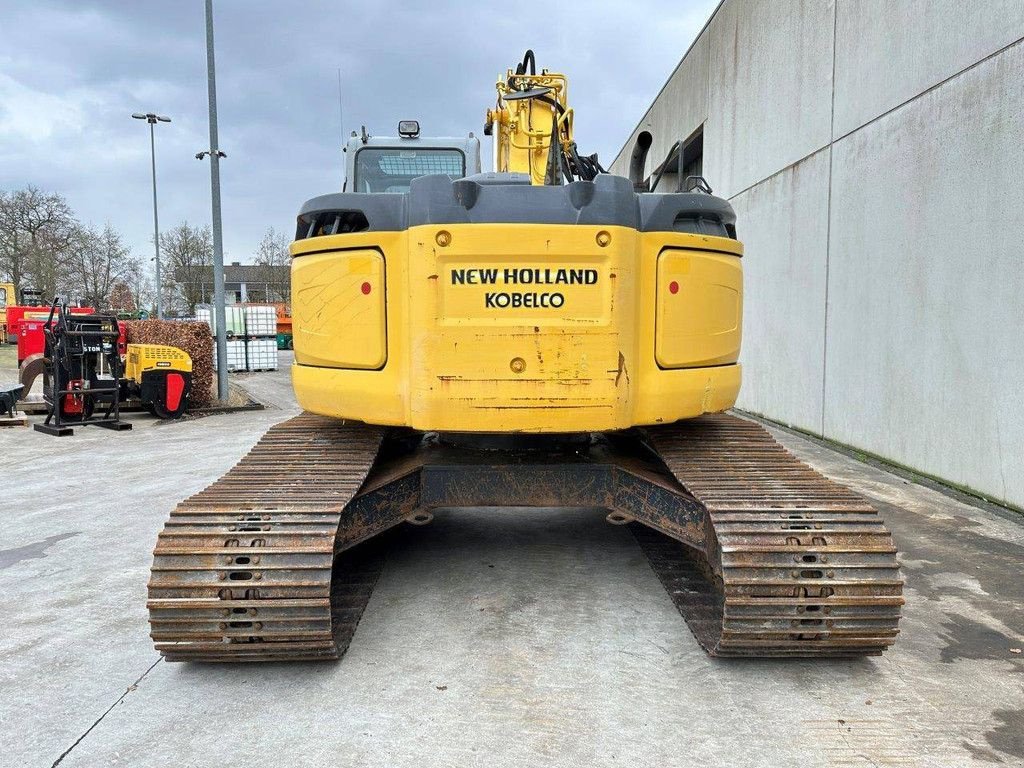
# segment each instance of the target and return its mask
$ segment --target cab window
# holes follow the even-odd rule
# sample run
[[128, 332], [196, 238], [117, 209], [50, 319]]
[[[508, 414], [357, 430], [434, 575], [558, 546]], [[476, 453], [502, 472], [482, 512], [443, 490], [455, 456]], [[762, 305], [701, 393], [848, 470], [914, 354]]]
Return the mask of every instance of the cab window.
[[444, 174], [457, 178], [465, 175], [465, 158], [462, 150], [452, 149], [424, 148], [413, 149], [368, 147], [359, 150], [356, 158], [353, 191], [364, 193], [408, 193], [412, 179], [425, 175]]

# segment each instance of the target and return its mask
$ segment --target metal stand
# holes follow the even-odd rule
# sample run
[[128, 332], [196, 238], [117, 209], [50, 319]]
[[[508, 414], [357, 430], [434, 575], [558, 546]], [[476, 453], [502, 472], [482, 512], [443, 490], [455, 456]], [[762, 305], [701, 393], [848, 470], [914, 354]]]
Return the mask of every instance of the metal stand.
[[[72, 435], [74, 426], [96, 426], [116, 431], [131, 430], [132, 424], [120, 421], [122, 364], [117, 348], [119, 329], [116, 318], [110, 315], [71, 315], [66, 306], [55, 298], [44, 328], [45, 340], [44, 399], [49, 409], [44, 423], [33, 425], [36, 431], [58, 437]], [[104, 362], [111, 378], [109, 385], [98, 376]], [[93, 417], [96, 405], [104, 401], [108, 404], [101, 416]], [[65, 412], [69, 400], [80, 409], [73, 417]]]

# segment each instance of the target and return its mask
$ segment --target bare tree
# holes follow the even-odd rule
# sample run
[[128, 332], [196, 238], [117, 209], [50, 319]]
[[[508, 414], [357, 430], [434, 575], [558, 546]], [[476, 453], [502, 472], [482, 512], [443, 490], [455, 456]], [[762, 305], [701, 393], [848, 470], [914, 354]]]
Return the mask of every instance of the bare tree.
[[43, 192], [34, 186], [8, 193], [0, 192], [0, 270], [15, 286], [17, 294], [29, 280], [47, 296], [56, 292], [61, 282], [62, 260], [72, 240], [77, 223], [65, 199], [59, 194]]
[[[264, 300], [269, 302], [278, 301], [290, 302], [290, 258], [289, 249], [290, 239], [286, 234], [276, 232], [275, 228], [269, 227], [257, 247], [254, 262], [256, 268], [257, 282], [256, 289], [265, 292]], [[250, 288], [250, 297], [254, 291]]]
[[80, 227], [71, 240], [67, 261], [67, 278], [71, 284], [71, 291], [87, 305], [98, 309], [107, 306], [113, 285], [126, 274], [130, 259], [129, 249], [124, 245], [119, 233], [108, 223], [101, 232], [91, 227]]
[[167, 263], [165, 285], [161, 287], [165, 292], [163, 297], [173, 299], [167, 306], [191, 315], [195, 309], [195, 305], [203, 300], [203, 282], [211, 280], [213, 252], [210, 226], [192, 227], [186, 221], [160, 235], [161, 252]]
[[148, 267], [148, 262], [142, 258], [133, 256], [129, 259], [122, 280], [127, 287], [136, 309], [144, 310], [155, 316], [155, 301], [154, 276], [152, 271]]
[[41, 291], [43, 297], [48, 299], [58, 294], [66, 295], [73, 300], [81, 299], [82, 288], [74, 278], [71, 265], [70, 254], [80, 233], [79, 224], [72, 220], [58, 227], [47, 228], [39, 232], [32, 247], [28, 252], [25, 264], [25, 283]]
[[108, 301], [109, 309], [116, 312], [121, 312], [130, 313], [136, 311], [136, 304], [130, 286], [124, 281], [118, 280], [113, 283]]

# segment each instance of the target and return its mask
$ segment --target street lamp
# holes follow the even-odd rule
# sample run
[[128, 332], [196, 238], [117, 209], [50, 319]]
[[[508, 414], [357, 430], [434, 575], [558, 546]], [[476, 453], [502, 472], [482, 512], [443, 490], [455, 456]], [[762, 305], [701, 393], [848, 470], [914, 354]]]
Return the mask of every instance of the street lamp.
[[149, 123], [151, 138], [151, 157], [153, 200], [154, 228], [155, 261], [156, 267], [156, 303], [158, 319], [163, 319], [161, 293], [162, 293], [158, 219], [155, 162], [155, 148], [154, 127], [157, 122], [171, 122], [170, 117], [149, 113], [132, 113], [133, 119], [145, 120]]
[[197, 153], [196, 159], [210, 158], [213, 250], [214, 312], [216, 332], [218, 399], [225, 403], [228, 398], [227, 353], [226, 346], [224, 280], [219, 160], [227, 156], [218, 149], [218, 132], [216, 102], [215, 62], [212, 0], [205, 0], [207, 58], [210, 149]]

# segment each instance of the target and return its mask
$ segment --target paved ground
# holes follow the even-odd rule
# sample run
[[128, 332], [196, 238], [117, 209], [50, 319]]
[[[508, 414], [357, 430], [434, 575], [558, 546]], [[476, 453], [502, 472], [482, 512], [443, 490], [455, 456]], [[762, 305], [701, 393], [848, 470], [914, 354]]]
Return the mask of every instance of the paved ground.
[[285, 373], [242, 376], [245, 386], [275, 409], [170, 424], [139, 418], [132, 432], [117, 434], [87, 429], [59, 441], [25, 429], [0, 432], [4, 485], [0, 498], [0, 766], [65, 766], [643, 766], [907, 766], [1024, 765], [1024, 658], [1010, 651], [1024, 646], [1024, 527], [1018, 522], [959, 502], [783, 432], [782, 442], [824, 471], [880, 504], [902, 548], [908, 600], [899, 643], [886, 657], [848, 662], [725, 662], [708, 659], [697, 646], [628, 532], [587, 511], [452, 511], [398, 539], [347, 656], [340, 663], [225, 667], [160, 663], [147, 636], [145, 588], [152, 544], [172, 504], [218, 477], [273, 423], [296, 412]]

